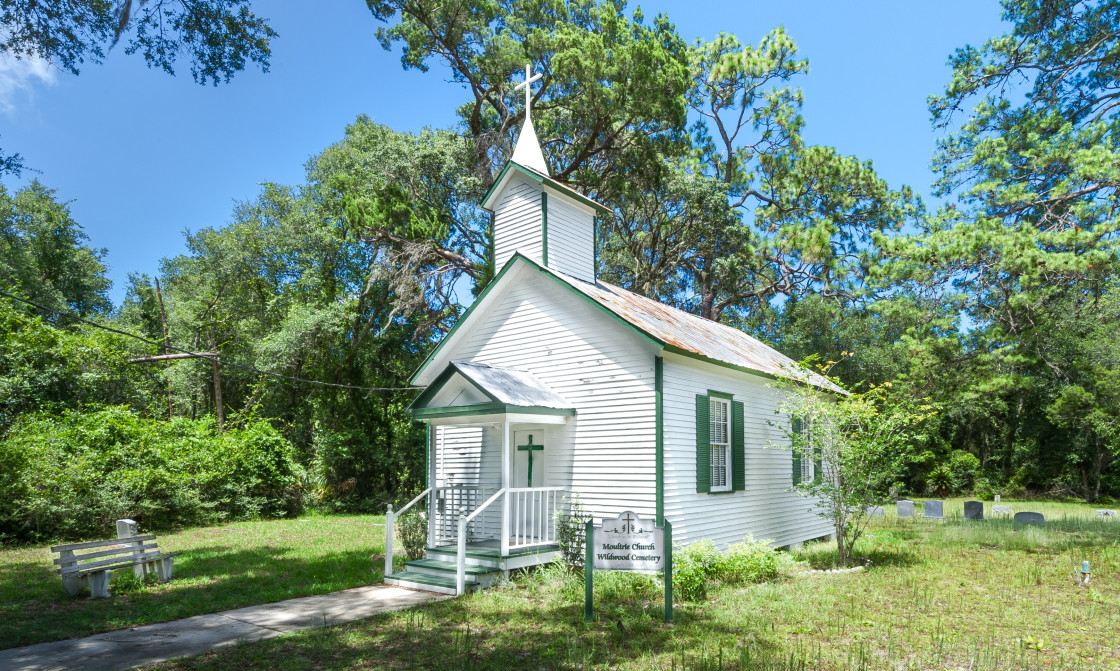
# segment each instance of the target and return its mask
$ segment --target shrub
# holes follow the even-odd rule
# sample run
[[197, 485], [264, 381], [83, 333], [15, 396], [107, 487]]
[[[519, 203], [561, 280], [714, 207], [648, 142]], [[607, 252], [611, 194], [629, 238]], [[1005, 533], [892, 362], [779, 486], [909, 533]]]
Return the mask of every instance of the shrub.
[[686, 546], [674, 549], [673, 560], [673, 583], [675, 593], [687, 601], [697, 601], [707, 597], [708, 580], [719, 574], [722, 562], [720, 555], [713, 542], [707, 539], [701, 540]]
[[704, 538], [692, 544], [674, 549], [673, 564], [673, 583], [675, 592], [687, 601], [697, 601], [706, 598], [708, 589], [713, 583], [742, 584], [763, 582], [775, 579], [781, 574], [779, 555], [766, 540], [755, 540], [752, 535], [747, 535], [742, 542], [731, 545], [726, 553], [720, 553], [712, 541]]
[[425, 514], [414, 509], [407, 512], [399, 520], [395, 520], [396, 530], [409, 560], [414, 560], [422, 558], [425, 552], [427, 537], [427, 518]]
[[777, 554], [770, 546], [768, 540], [757, 541], [749, 534], [742, 542], [731, 545], [728, 551], [722, 558], [720, 577], [725, 582], [736, 584], [764, 582], [778, 577], [778, 565]]
[[564, 509], [558, 510], [555, 517], [556, 537], [562, 561], [568, 568], [578, 569], [583, 567], [585, 562], [586, 522], [592, 518], [591, 514], [583, 507], [578, 494], [572, 494], [568, 500], [568, 506]]
[[146, 531], [230, 519], [293, 514], [301, 509], [303, 471], [295, 461], [291, 444], [265, 422], [219, 433], [211, 418], [193, 421], [181, 417], [171, 422], [145, 419], [121, 406], [91, 411], [26, 416], [14, 425], [0, 445], [0, 499], [7, 504], [0, 508], [0, 537], [29, 541], [63, 538], [104, 537], [112, 528], [113, 520], [126, 517], [137, 520]]

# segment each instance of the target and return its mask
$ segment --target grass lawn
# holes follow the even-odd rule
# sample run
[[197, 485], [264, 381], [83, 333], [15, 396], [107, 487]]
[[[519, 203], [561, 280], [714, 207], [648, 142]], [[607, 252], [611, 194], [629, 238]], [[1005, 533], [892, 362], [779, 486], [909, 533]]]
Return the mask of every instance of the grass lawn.
[[[892, 513], [875, 523], [858, 552], [874, 561], [869, 570], [851, 573], [796, 573], [775, 583], [711, 589], [706, 602], [677, 605], [673, 626], [661, 623], [661, 587], [654, 577], [605, 572], [596, 575], [596, 620], [584, 624], [582, 578], [551, 567], [520, 576], [513, 583], [458, 599], [344, 625], [224, 649], [199, 657], [157, 666], [160, 671], [218, 669], [523, 669], [1099, 669], [1120, 669], [1120, 521], [1096, 518], [1093, 507], [1075, 505], [1010, 503], [1014, 510], [1041, 510], [1051, 522], [1046, 528], [1016, 527], [1008, 521], [964, 522], [959, 500], [945, 502], [948, 521], [896, 520]], [[802, 569], [829, 567], [835, 546], [815, 543], [794, 553]], [[1089, 588], [1078, 587], [1077, 575], [1082, 559], [1092, 562], [1093, 580]]]
[[[0, 550], [0, 649], [68, 638], [285, 599], [325, 593], [382, 581], [381, 562], [371, 563], [371, 554], [382, 555], [384, 548], [383, 516], [306, 516], [300, 520], [241, 522], [156, 535], [161, 550], [185, 552], [175, 559], [174, 580], [165, 584], [139, 581], [127, 570], [114, 571], [110, 589], [113, 598], [100, 600], [67, 597], [55, 568], [48, 546]], [[105, 538], [112, 538], [116, 531], [107, 529]]]

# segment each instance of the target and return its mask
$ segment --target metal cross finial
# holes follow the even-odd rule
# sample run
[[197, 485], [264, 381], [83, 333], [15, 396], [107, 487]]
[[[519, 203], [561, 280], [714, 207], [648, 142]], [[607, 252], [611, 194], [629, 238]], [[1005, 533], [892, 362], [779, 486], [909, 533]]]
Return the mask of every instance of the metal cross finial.
[[530, 116], [531, 96], [531, 84], [536, 81], [540, 80], [543, 76], [539, 73], [533, 76], [531, 73], [531, 64], [526, 64], [525, 69], [525, 79], [522, 83], [515, 86], [515, 91], [522, 88], [525, 88], [526, 103], [526, 116]]

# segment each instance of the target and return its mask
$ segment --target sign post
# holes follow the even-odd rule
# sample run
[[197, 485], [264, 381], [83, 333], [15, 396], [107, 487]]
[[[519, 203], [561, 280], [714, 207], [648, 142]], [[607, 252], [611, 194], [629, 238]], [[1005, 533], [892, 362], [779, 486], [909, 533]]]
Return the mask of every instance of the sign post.
[[601, 527], [595, 528], [592, 519], [586, 523], [585, 558], [585, 621], [592, 621], [593, 575], [595, 570], [616, 570], [648, 573], [663, 572], [665, 585], [665, 622], [672, 622], [672, 526], [666, 519], [664, 526], [658, 527], [653, 520], [641, 519], [631, 511], [625, 511], [615, 519], [604, 518]]

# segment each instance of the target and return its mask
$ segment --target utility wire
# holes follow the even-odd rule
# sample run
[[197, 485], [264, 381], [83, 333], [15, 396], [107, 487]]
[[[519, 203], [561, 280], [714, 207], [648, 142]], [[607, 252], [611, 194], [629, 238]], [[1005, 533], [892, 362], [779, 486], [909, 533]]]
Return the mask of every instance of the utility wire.
[[[169, 345], [168, 349], [191, 355], [196, 358], [216, 361], [221, 365], [230, 366], [262, 375], [293, 382], [326, 387], [363, 391], [419, 391], [414, 387], [367, 387], [326, 382], [302, 378], [263, 370], [250, 366], [199, 353]], [[70, 318], [75, 320], [106, 331], [131, 338], [159, 347], [164, 347], [164, 343], [156, 342], [135, 334], [95, 322], [68, 311], [44, 306], [24, 298], [0, 290], [0, 295], [36, 308], [43, 311]]]

